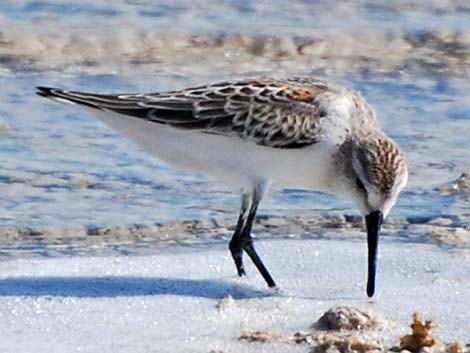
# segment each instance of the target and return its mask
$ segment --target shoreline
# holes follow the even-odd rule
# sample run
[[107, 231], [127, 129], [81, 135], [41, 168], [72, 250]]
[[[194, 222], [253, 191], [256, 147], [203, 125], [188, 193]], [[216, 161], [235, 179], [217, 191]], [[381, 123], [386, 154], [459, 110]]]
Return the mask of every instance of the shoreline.
[[[17, 253], [33, 255], [47, 253], [56, 255], [102, 253], [107, 253], [114, 247], [119, 247], [120, 251], [127, 248], [130, 253], [146, 252], [145, 248], [153, 249], [160, 246], [175, 244], [200, 244], [218, 242], [228, 243], [235, 227], [235, 217], [218, 219], [184, 220], [161, 223], [120, 226], [84, 227], [70, 228], [0, 228], [0, 256], [7, 258]], [[291, 217], [262, 215], [256, 218], [253, 228], [254, 239], [308, 239], [361, 241], [365, 239], [365, 230], [362, 217], [348, 214], [315, 216], [305, 214]], [[433, 244], [443, 249], [470, 254], [470, 218], [463, 215], [459, 217], [451, 216], [392, 218], [383, 225], [381, 238], [401, 242], [410, 242], [428, 244]], [[86, 250], [89, 245], [91, 250]]]

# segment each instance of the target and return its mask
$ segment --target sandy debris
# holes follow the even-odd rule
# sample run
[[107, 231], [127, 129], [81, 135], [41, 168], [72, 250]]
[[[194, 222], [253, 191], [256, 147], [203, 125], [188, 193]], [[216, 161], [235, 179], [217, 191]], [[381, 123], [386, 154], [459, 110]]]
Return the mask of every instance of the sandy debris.
[[437, 191], [444, 195], [449, 194], [454, 194], [452, 195], [459, 194], [465, 196], [465, 195], [470, 196], [470, 173], [463, 172], [458, 178], [454, 180], [449, 183], [442, 185], [436, 188], [436, 192]]
[[333, 330], [337, 331], [350, 330], [375, 330], [380, 324], [380, 320], [376, 315], [371, 312], [348, 306], [338, 306], [328, 310], [313, 326], [314, 329], [319, 330]]
[[223, 311], [228, 309], [237, 307], [237, 304], [234, 298], [230, 295], [228, 295], [220, 300], [216, 305], [216, 307], [219, 311]]
[[275, 343], [285, 343], [292, 342], [291, 337], [276, 331], [271, 331], [256, 331], [248, 332], [244, 331], [240, 334], [239, 339], [244, 341], [251, 342], [259, 342], [268, 343], [266, 342]]
[[433, 227], [427, 231], [425, 236], [429, 239], [434, 241], [441, 245], [449, 247], [463, 247], [470, 248], [470, 229], [467, 227]]
[[267, 330], [265, 331], [244, 331], [239, 335], [239, 340], [251, 342], [260, 342], [269, 343], [267, 342], [276, 343], [286, 343], [305, 344], [303, 343], [312, 344], [313, 340], [312, 332], [300, 331], [291, 336], [282, 333], [277, 331]]
[[436, 344], [436, 340], [432, 335], [432, 329], [433, 325], [431, 320], [422, 321], [419, 317], [418, 313], [414, 311], [412, 318], [412, 322], [410, 326], [412, 330], [411, 334], [400, 337], [400, 350], [407, 350], [411, 352], [416, 353], [422, 352], [425, 347], [432, 347]]
[[383, 348], [376, 340], [369, 338], [352, 334], [345, 336], [340, 336], [328, 333], [328, 334], [315, 336], [313, 342], [314, 346], [311, 352], [314, 353], [364, 353], [383, 352]]
[[447, 343], [447, 344], [440, 342], [433, 336], [432, 331], [434, 325], [431, 320], [421, 320], [418, 313], [414, 312], [412, 316], [412, 321], [410, 325], [412, 330], [411, 334], [400, 337], [400, 345], [397, 347], [392, 347], [389, 351], [398, 351], [402, 353], [459, 353], [466, 353], [470, 352], [470, 345], [468, 344], [464, 347], [461, 343], [457, 342]]
[[446, 353], [466, 353], [470, 352], [470, 348], [468, 344], [467, 346], [467, 349], [463, 348], [463, 347], [460, 343], [456, 342], [454, 342], [447, 345], [446, 346]]
[[468, 345], [464, 347], [460, 342], [445, 343], [439, 342], [432, 335], [433, 324], [431, 320], [421, 321], [417, 312], [412, 314], [411, 334], [400, 336], [399, 345], [390, 347], [384, 337], [394, 335], [390, 330], [391, 326], [386, 320], [382, 319], [376, 314], [353, 307], [345, 306], [338, 306], [330, 309], [322, 315], [309, 332], [300, 331], [291, 336], [278, 331], [272, 330], [242, 332], [238, 339], [247, 342], [278, 343], [306, 344], [311, 353], [368, 353], [389, 352], [412, 353], [466, 353], [470, 351]]
[[[363, 331], [374, 331], [381, 327], [385, 326], [385, 321], [381, 319], [375, 314], [370, 311], [344, 305], [334, 307], [325, 312], [312, 327], [314, 331], [312, 343], [313, 346], [312, 353], [353, 353], [382, 352], [383, 348], [375, 332], [368, 334]], [[318, 330], [330, 332], [318, 334], [314, 332]]]
[[[337, 306], [327, 311], [312, 327], [312, 331], [306, 332], [300, 331], [291, 336], [273, 330], [242, 332], [238, 339], [249, 342], [278, 343], [306, 344], [312, 348], [312, 353], [353, 353], [382, 352], [383, 348], [374, 334], [367, 334], [362, 331], [367, 330], [375, 330], [382, 325], [377, 315], [354, 307], [342, 306]], [[331, 332], [318, 332], [318, 330]]]

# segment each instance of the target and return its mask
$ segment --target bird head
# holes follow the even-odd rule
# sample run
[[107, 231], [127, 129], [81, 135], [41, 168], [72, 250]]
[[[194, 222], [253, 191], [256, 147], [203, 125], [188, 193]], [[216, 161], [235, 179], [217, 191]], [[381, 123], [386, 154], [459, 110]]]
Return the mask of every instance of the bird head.
[[388, 137], [382, 136], [369, 137], [369, 138], [355, 142], [352, 146], [352, 172], [350, 176], [350, 184], [353, 199], [361, 212], [365, 217], [373, 212], [380, 212], [384, 219], [396, 202], [400, 193], [406, 185], [408, 177], [406, 162], [402, 153], [398, 148]]
[[348, 192], [364, 217], [366, 223], [369, 254], [369, 266], [367, 290], [367, 295], [372, 296], [375, 290], [375, 277], [378, 237], [382, 222], [396, 202], [400, 193], [406, 185], [408, 177], [406, 162], [404, 156], [391, 139], [382, 134], [373, 133], [350, 143], [349, 149], [349, 167], [346, 172]]

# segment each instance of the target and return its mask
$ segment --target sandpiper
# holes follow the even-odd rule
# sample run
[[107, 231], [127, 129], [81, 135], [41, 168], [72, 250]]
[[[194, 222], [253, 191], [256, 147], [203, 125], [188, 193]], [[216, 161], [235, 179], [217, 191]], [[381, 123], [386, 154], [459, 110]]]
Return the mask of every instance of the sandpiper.
[[276, 287], [275, 283], [256, 251], [251, 236], [251, 231], [259, 203], [268, 188], [296, 188], [323, 191], [353, 200], [365, 218], [368, 246], [368, 268], [367, 293], [369, 297], [374, 295], [378, 237], [381, 225], [407, 182], [408, 173], [404, 156], [395, 143], [382, 131], [373, 109], [359, 93], [321, 80], [303, 77], [284, 79], [246, 79], [221, 82], [174, 91], [145, 94], [92, 94], [38, 86], [38, 95], [82, 106], [91, 112], [101, 121], [126, 137], [152, 155], [175, 166], [209, 174], [241, 190], [241, 207], [236, 228], [229, 246], [239, 276], [245, 275], [242, 257], [244, 250], [258, 269], [269, 287]]

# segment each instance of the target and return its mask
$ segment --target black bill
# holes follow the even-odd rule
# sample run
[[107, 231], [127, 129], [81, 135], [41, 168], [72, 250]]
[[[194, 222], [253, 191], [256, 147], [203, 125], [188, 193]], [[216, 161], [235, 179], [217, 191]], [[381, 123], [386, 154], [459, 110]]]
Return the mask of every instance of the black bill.
[[374, 211], [365, 217], [367, 231], [368, 249], [368, 273], [367, 290], [367, 294], [370, 298], [374, 295], [375, 289], [375, 283], [377, 260], [377, 256], [378, 242], [379, 232], [382, 224], [383, 218], [383, 213], [380, 211]]

